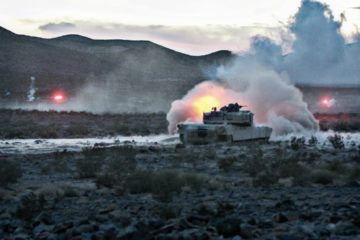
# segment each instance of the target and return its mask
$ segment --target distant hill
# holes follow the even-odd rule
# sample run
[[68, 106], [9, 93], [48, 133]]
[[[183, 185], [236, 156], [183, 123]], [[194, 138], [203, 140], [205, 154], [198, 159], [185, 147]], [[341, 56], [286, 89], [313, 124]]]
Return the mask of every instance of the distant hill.
[[[164, 47], [149, 41], [107, 40], [96, 40], [77, 35], [70, 35], [49, 39], [19, 35], [0, 27], [0, 107], [6, 107], [15, 102], [19, 106], [26, 102], [26, 98], [30, 85], [30, 77], [35, 76], [36, 98], [35, 104], [44, 101], [54, 89], [61, 88], [67, 93], [73, 105], [65, 106], [60, 110], [82, 110], [98, 112], [130, 112], [135, 111], [166, 112], [169, 108], [172, 101], [181, 98], [188, 90], [201, 81], [214, 78], [217, 67], [228, 62], [236, 56], [229, 51], [220, 51], [201, 56], [190, 56]], [[325, 110], [318, 108], [318, 101], [323, 96], [335, 96], [338, 103], [337, 107], [329, 110], [358, 112], [360, 104], [358, 99], [360, 88], [352, 86], [348, 86], [344, 89], [334, 86], [328, 89], [320, 87], [298, 85], [304, 94], [304, 98], [313, 112]], [[360, 48], [360, 43], [347, 45], [346, 52], [357, 52]], [[48, 107], [39, 109], [48, 109], [52, 106]], [[30, 109], [35, 103], [31, 103]]]
[[105, 40], [95, 40], [77, 35], [68, 35], [51, 39], [46, 39], [15, 34], [5, 29], [0, 27], [0, 88], [1, 100], [7, 94], [6, 98], [17, 98], [17, 100], [25, 100], [25, 94], [29, 88], [31, 75], [35, 77], [35, 85], [38, 94], [45, 94], [55, 88], [61, 88], [74, 95], [90, 84], [97, 86], [111, 89], [112, 96], [118, 97], [118, 101], [129, 101], [133, 99], [138, 99], [140, 103], [151, 101], [164, 101], [158, 110], [170, 105], [171, 101], [182, 96], [197, 83], [207, 79], [216, 67], [229, 61], [234, 55], [229, 51], [220, 51], [202, 56], [192, 56], [177, 52], [149, 41]]

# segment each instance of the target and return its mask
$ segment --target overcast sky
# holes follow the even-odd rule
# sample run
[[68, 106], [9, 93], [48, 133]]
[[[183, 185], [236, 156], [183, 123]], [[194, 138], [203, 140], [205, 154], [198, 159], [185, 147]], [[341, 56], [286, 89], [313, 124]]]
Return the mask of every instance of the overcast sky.
[[[104, 0], [100, 1], [90, 0], [13, 0], [2, 3], [0, 11], [0, 25], [16, 33], [50, 38], [66, 34], [79, 34], [98, 39], [141, 39], [150, 40], [173, 49], [190, 54], [203, 54], [222, 49], [227, 49], [238, 52], [247, 50], [249, 46], [249, 38], [257, 34], [262, 34], [279, 40], [285, 27], [300, 5], [300, 0], [273, 0], [269, 1], [251, 0], [183, 0], [179, 1], [161, 0]], [[349, 39], [360, 24], [360, 0], [328, 0], [323, 2], [327, 3], [333, 11], [335, 18], [340, 19], [340, 14], [344, 12], [346, 19], [341, 30]]]

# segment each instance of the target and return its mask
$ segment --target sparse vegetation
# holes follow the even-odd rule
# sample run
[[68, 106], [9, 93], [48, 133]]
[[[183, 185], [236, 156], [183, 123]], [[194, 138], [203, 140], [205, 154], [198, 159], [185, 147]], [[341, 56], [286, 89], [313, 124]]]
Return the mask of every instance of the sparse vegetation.
[[135, 157], [136, 153], [135, 149], [131, 146], [122, 146], [116, 147], [110, 149], [103, 149], [103, 159], [110, 158], [107, 162], [106, 166], [104, 166], [104, 174], [99, 171], [96, 177], [96, 182], [98, 186], [111, 187], [115, 185], [122, 185], [126, 178], [130, 175], [136, 170], [137, 164]]
[[103, 150], [94, 148], [95, 149], [85, 149], [83, 152], [83, 157], [77, 160], [76, 166], [77, 168], [78, 176], [81, 178], [90, 178], [94, 177], [98, 174], [97, 173], [101, 172], [101, 168], [103, 164], [105, 156]]
[[242, 166], [243, 171], [248, 174], [252, 177], [254, 177], [260, 172], [266, 171], [267, 169], [267, 165], [266, 161], [263, 157], [263, 153], [261, 149], [257, 148], [250, 148], [249, 152], [250, 156], [246, 158]]
[[263, 171], [256, 175], [256, 176], [253, 181], [253, 186], [256, 187], [264, 187], [272, 185], [278, 182], [278, 178], [279, 179], [277, 175], [270, 171]]
[[71, 159], [72, 155], [71, 153], [63, 153], [57, 152], [53, 154], [54, 158], [54, 159], [45, 164], [42, 168], [41, 171], [46, 174], [55, 173], [67, 173], [71, 170], [70, 169], [68, 165], [68, 161]]
[[360, 181], [360, 166], [357, 165], [349, 169], [348, 170], [347, 175], [347, 179], [345, 179], [349, 182], [358, 181]]
[[6, 187], [8, 184], [16, 182], [22, 175], [22, 170], [20, 164], [17, 162], [11, 161], [4, 158], [0, 158], [0, 187]]
[[305, 138], [303, 137], [298, 137], [300, 138], [294, 137], [292, 137], [290, 141], [290, 145], [293, 150], [297, 150], [302, 149], [305, 145]]
[[292, 157], [289, 158], [279, 162], [278, 173], [280, 178], [292, 178], [292, 185], [298, 186], [302, 186], [307, 184], [309, 181], [311, 171], [306, 165], [299, 161], [299, 159]]
[[318, 139], [314, 136], [310, 136], [312, 137], [308, 140], [308, 144], [312, 146], [314, 146], [318, 144]]
[[175, 218], [179, 216], [180, 212], [180, 210], [178, 206], [174, 206], [169, 204], [168, 203], [165, 207], [161, 208], [160, 212], [160, 216], [165, 219], [167, 220]]
[[331, 171], [324, 169], [317, 169], [312, 172], [311, 177], [312, 182], [320, 184], [327, 185], [333, 183], [333, 182], [335, 178], [335, 174]]
[[180, 192], [183, 186], [188, 186], [195, 190], [200, 190], [204, 184], [205, 180], [204, 176], [199, 175], [195, 174], [182, 174], [177, 171], [173, 170], [161, 170], [154, 172], [152, 171], [138, 170], [128, 177], [126, 181], [125, 186], [130, 193], [139, 193], [150, 192], [157, 195], [161, 197], [167, 198], [171, 192]]
[[[159, 113], [145, 114], [140, 113], [116, 114], [107, 114], [101, 115], [82, 112], [75, 112], [39, 111], [33, 110], [33, 111], [5, 109], [0, 109], [0, 138], [11, 139], [34, 138], [54, 138], [77, 137], [103, 136], [116, 135], [145, 135], [167, 133], [167, 121], [164, 113]], [[149, 118], [152, 119], [151, 126], [143, 126], [144, 121]]]
[[343, 149], [345, 146], [343, 139], [343, 137], [342, 136], [338, 134], [334, 134], [333, 136], [330, 136], [329, 135], [328, 140], [332, 145], [335, 149]]
[[114, 175], [108, 174], [110, 173], [106, 173], [104, 174], [100, 174], [96, 176], [96, 185], [99, 187], [103, 186], [106, 187], [111, 188], [116, 184], [116, 180], [117, 180]]
[[236, 160], [236, 157], [228, 157], [226, 158], [220, 158], [217, 162], [218, 168], [224, 171], [230, 171], [233, 166]]
[[76, 123], [72, 123], [72, 125], [71, 125], [66, 129], [67, 135], [74, 137], [76, 137], [87, 136], [90, 132], [90, 130], [88, 126], [82, 124]]

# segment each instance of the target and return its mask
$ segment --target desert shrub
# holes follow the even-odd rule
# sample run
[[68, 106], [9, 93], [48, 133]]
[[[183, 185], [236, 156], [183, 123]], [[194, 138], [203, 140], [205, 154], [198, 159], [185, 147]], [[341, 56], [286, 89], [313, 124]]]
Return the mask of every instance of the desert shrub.
[[312, 137], [308, 140], [308, 144], [313, 146], [318, 144], [318, 139], [314, 136], [310, 136]]
[[79, 124], [74, 123], [74, 124], [69, 126], [66, 130], [67, 136], [77, 136], [82, 137], [80, 136], [88, 135], [90, 132], [89, 128], [85, 125]]
[[167, 198], [172, 192], [180, 192], [184, 186], [188, 186], [195, 190], [200, 190], [205, 183], [205, 179], [203, 176], [194, 174], [181, 174], [174, 170], [160, 170], [155, 172], [151, 171], [141, 170], [137, 170], [126, 179], [124, 186], [130, 193], [143, 193], [148, 192], [152, 193], [161, 197]]
[[40, 203], [45, 203], [40, 201], [43, 201], [39, 199], [37, 195], [30, 191], [26, 191], [22, 193], [17, 197], [17, 206], [15, 212], [16, 217], [25, 220], [29, 220], [33, 218], [40, 212], [44, 205]]
[[185, 183], [182, 177], [177, 171], [171, 170], [163, 170], [152, 174], [153, 175], [152, 180], [152, 192], [155, 194], [166, 197], [167, 196], [171, 193], [174, 192], [180, 192], [183, 185], [184, 187]]
[[108, 163], [106, 170], [106, 173], [113, 176], [118, 183], [122, 181], [130, 174], [136, 170], [137, 164], [136, 160], [135, 159], [136, 153], [135, 149], [131, 146], [122, 146], [115, 148], [111, 149], [111, 158]]
[[307, 186], [310, 182], [310, 170], [305, 168], [305, 170], [300, 174], [296, 174], [298, 175], [293, 176], [292, 183], [293, 186]]
[[321, 157], [321, 153], [319, 152], [312, 151], [308, 152], [308, 154], [309, 155], [307, 159], [305, 159], [309, 162], [312, 162], [317, 160]]
[[194, 152], [193, 149], [181, 148], [176, 148], [176, 150], [177, 154], [171, 156], [172, 163], [175, 168], [180, 166], [184, 164], [188, 165], [188, 164], [192, 165], [193, 168], [196, 168], [201, 160], [204, 160], [204, 156]]
[[82, 158], [78, 160], [76, 165], [77, 167], [77, 171], [80, 178], [90, 178], [95, 177], [99, 170], [102, 164], [101, 161], [101, 159], [92, 158], [88, 159], [86, 158]]
[[54, 159], [49, 162], [44, 166], [41, 169], [43, 173], [47, 174], [55, 172], [60, 173], [68, 173], [70, 169], [68, 165], [68, 160], [71, 155], [71, 153], [65, 153], [57, 152], [55, 153], [54, 154]]
[[109, 162], [107, 171], [111, 174], [116, 175], [120, 175], [127, 174], [134, 171], [136, 169], [137, 163], [134, 159], [124, 159], [122, 158], [116, 157], [112, 159]]
[[217, 154], [215, 149], [211, 148], [212, 149], [205, 149], [207, 150], [202, 153], [202, 158], [205, 159], [212, 159], [216, 158]]
[[341, 174], [347, 172], [348, 168], [346, 164], [343, 161], [336, 159], [325, 165], [325, 169], [326, 169], [332, 172], [340, 173]]
[[360, 179], [360, 166], [354, 166], [348, 170], [347, 175], [347, 181], [359, 181]]
[[265, 160], [262, 158], [247, 158], [244, 162], [242, 166], [244, 172], [250, 175], [251, 177], [255, 177], [258, 173], [266, 170], [267, 169], [267, 165]]
[[128, 126], [120, 124], [117, 122], [115, 122], [113, 126], [112, 125], [112, 129], [116, 132], [114, 133], [124, 135], [126, 136], [130, 136], [131, 135], [131, 131]]
[[108, 149], [100, 149], [96, 154], [103, 159], [108, 159], [106, 166], [104, 166], [104, 173], [98, 173], [96, 178], [96, 182], [97, 186], [101, 186], [112, 187], [115, 185], [120, 187], [128, 177], [135, 171], [137, 167], [137, 163], [135, 159], [136, 153], [135, 149], [131, 146], [122, 146], [120, 147], [116, 147]]
[[332, 145], [335, 149], [343, 149], [345, 146], [343, 139], [343, 137], [342, 136], [338, 134], [334, 134], [334, 136], [328, 136], [328, 140]]
[[281, 178], [287, 178], [291, 177], [292, 179], [292, 184], [294, 185], [301, 186], [306, 185], [309, 179], [310, 171], [309, 169], [302, 164], [299, 163], [296, 159], [292, 158], [288, 158], [281, 161], [279, 163], [277, 167], [278, 176]]
[[290, 159], [285, 159], [280, 162], [277, 171], [278, 169], [278, 173], [281, 178], [294, 177], [301, 175], [305, 173], [305, 169], [304, 166], [303, 166], [296, 161], [296, 159], [288, 158]]
[[253, 186], [256, 187], [263, 187], [270, 186], [278, 182], [278, 178], [279, 179], [277, 175], [270, 171], [264, 171], [260, 173], [253, 179]]
[[149, 130], [147, 125], [146, 125], [139, 127], [138, 125], [136, 128], [137, 132], [142, 136], [146, 136], [151, 134], [151, 131]]
[[216, 208], [216, 215], [220, 217], [223, 217], [228, 215], [234, 212], [234, 211], [236, 207], [233, 203], [225, 201], [221, 202], [218, 202]]
[[111, 159], [109, 163], [109, 171], [115, 173], [115, 174], [121, 172], [131, 172], [135, 170], [137, 165], [136, 162], [135, 158], [136, 154], [136, 150], [131, 146], [123, 146], [111, 149], [111, 153], [112, 153]]
[[103, 186], [105, 187], [112, 188], [116, 183], [118, 179], [113, 175], [106, 173], [104, 174], [100, 174], [96, 176], [96, 183], [97, 187]]
[[252, 144], [251, 146], [250, 144], [248, 151], [248, 155], [242, 165], [242, 168], [244, 172], [248, 174], [252, 177], [256, 176], [259, 172], [265, 171], [268, 168], [266, 160], [263, 157], [263, 152], [259, 145]]
[[12, 161], [5, 159], [0, 159], [0, 187], [6, 187], [8, 184], [16, 182], [22, 175], [22, 170], [19, 162]]
[[80, 178], [90, 178], [95, 177], [98, 172], [100, 172], [102, 165], [103, 160], [104, 162], [104, 155], [102, 149], [85, 149], [83, 152], [83, 157], [78, 159], [76, 163], [77, 171]]
[[351, 156], [351, 160], [354, 162], [360, 163], [360, 152], [357, 153]]
[[286, 150], [284, 148], [278, 147], [280, 148], [276, 148], [274, 151], [276, 159], [284, 159], [282, 158], [286, 157]]
[[24, 138], [24, 134], [23, 131], [14, 129], [10, 130], [4, 134], [4, 138], [7, 139], [19, 139]]
[[226, 158], [222, 158], [217, 161], [218, 168], [225, 171], [229, 171], [233, 166], [236, 160], [236, 157], [228, 157]]
[[305, 138], [303, 137], [298, 137], [300, 138], [294, 137], [292, 137], [290, 141], [290, 145], [293, 150], [298, 150], [304, 147], [305, 145]]
[[180, 209], [176, 206], [174, 206], [169, 204], [160, 209], [160, 214], [159, 212], [160, 217], [167, 220], [171, 219], [176, 218], [178, 217], [180, 213]]
[[328, 170], [324, 169], [317, 169], [319, 170], [314, 170], [311, 174], [311, 178], [312, 182], [325, 185], [333, 183], [334, 177], [335, 179], [335, 174], [332, 172]]
[[184, 185], [191, 187], [191, 188], [196, 191], [200, 191], [205, 184], [206, 182], [206, 178], [204, 175], [192, 173], [185, 173], [187, 174], [183, 174], [182, 179], [183, 177]]
[[58, 136], [57, 129], [53, 126], [49, 126], [47, 127], [46, 127], [39, 129], [38, 134], [37, 132], [38, 137], [43, 138], [57, 138]]
[[135, 194], [140, 193], [151, 192], [152, 190], [153, 179], [154, 175], [152, 172], [143, 170], [138, 170], [133, 173], [133, 174], [129, 176], [126, 180], [125, 186], [130, 193], [134, 193]]
[[71, 185], [65, 184], [61, 186], [60, 187], [63, 192], [64, 197], [77, 197], [79, 196], [79, 192], [77, 188]]

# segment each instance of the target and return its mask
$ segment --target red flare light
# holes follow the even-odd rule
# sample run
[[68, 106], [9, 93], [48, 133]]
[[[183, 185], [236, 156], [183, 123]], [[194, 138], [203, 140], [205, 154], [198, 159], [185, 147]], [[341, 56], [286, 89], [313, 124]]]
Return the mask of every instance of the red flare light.
[[67, 100], [67, 98], [64, 92], [62, 91], [56, 91], [51, 95], [51, 99], [54, 103], [58, 104], [62, 104], [66, 102]]
[[336, 101], [335, 99], [327, 96], [323, 97], [320, 101], [320, 105], [323, 107], [329, 108], [335, 105]]

